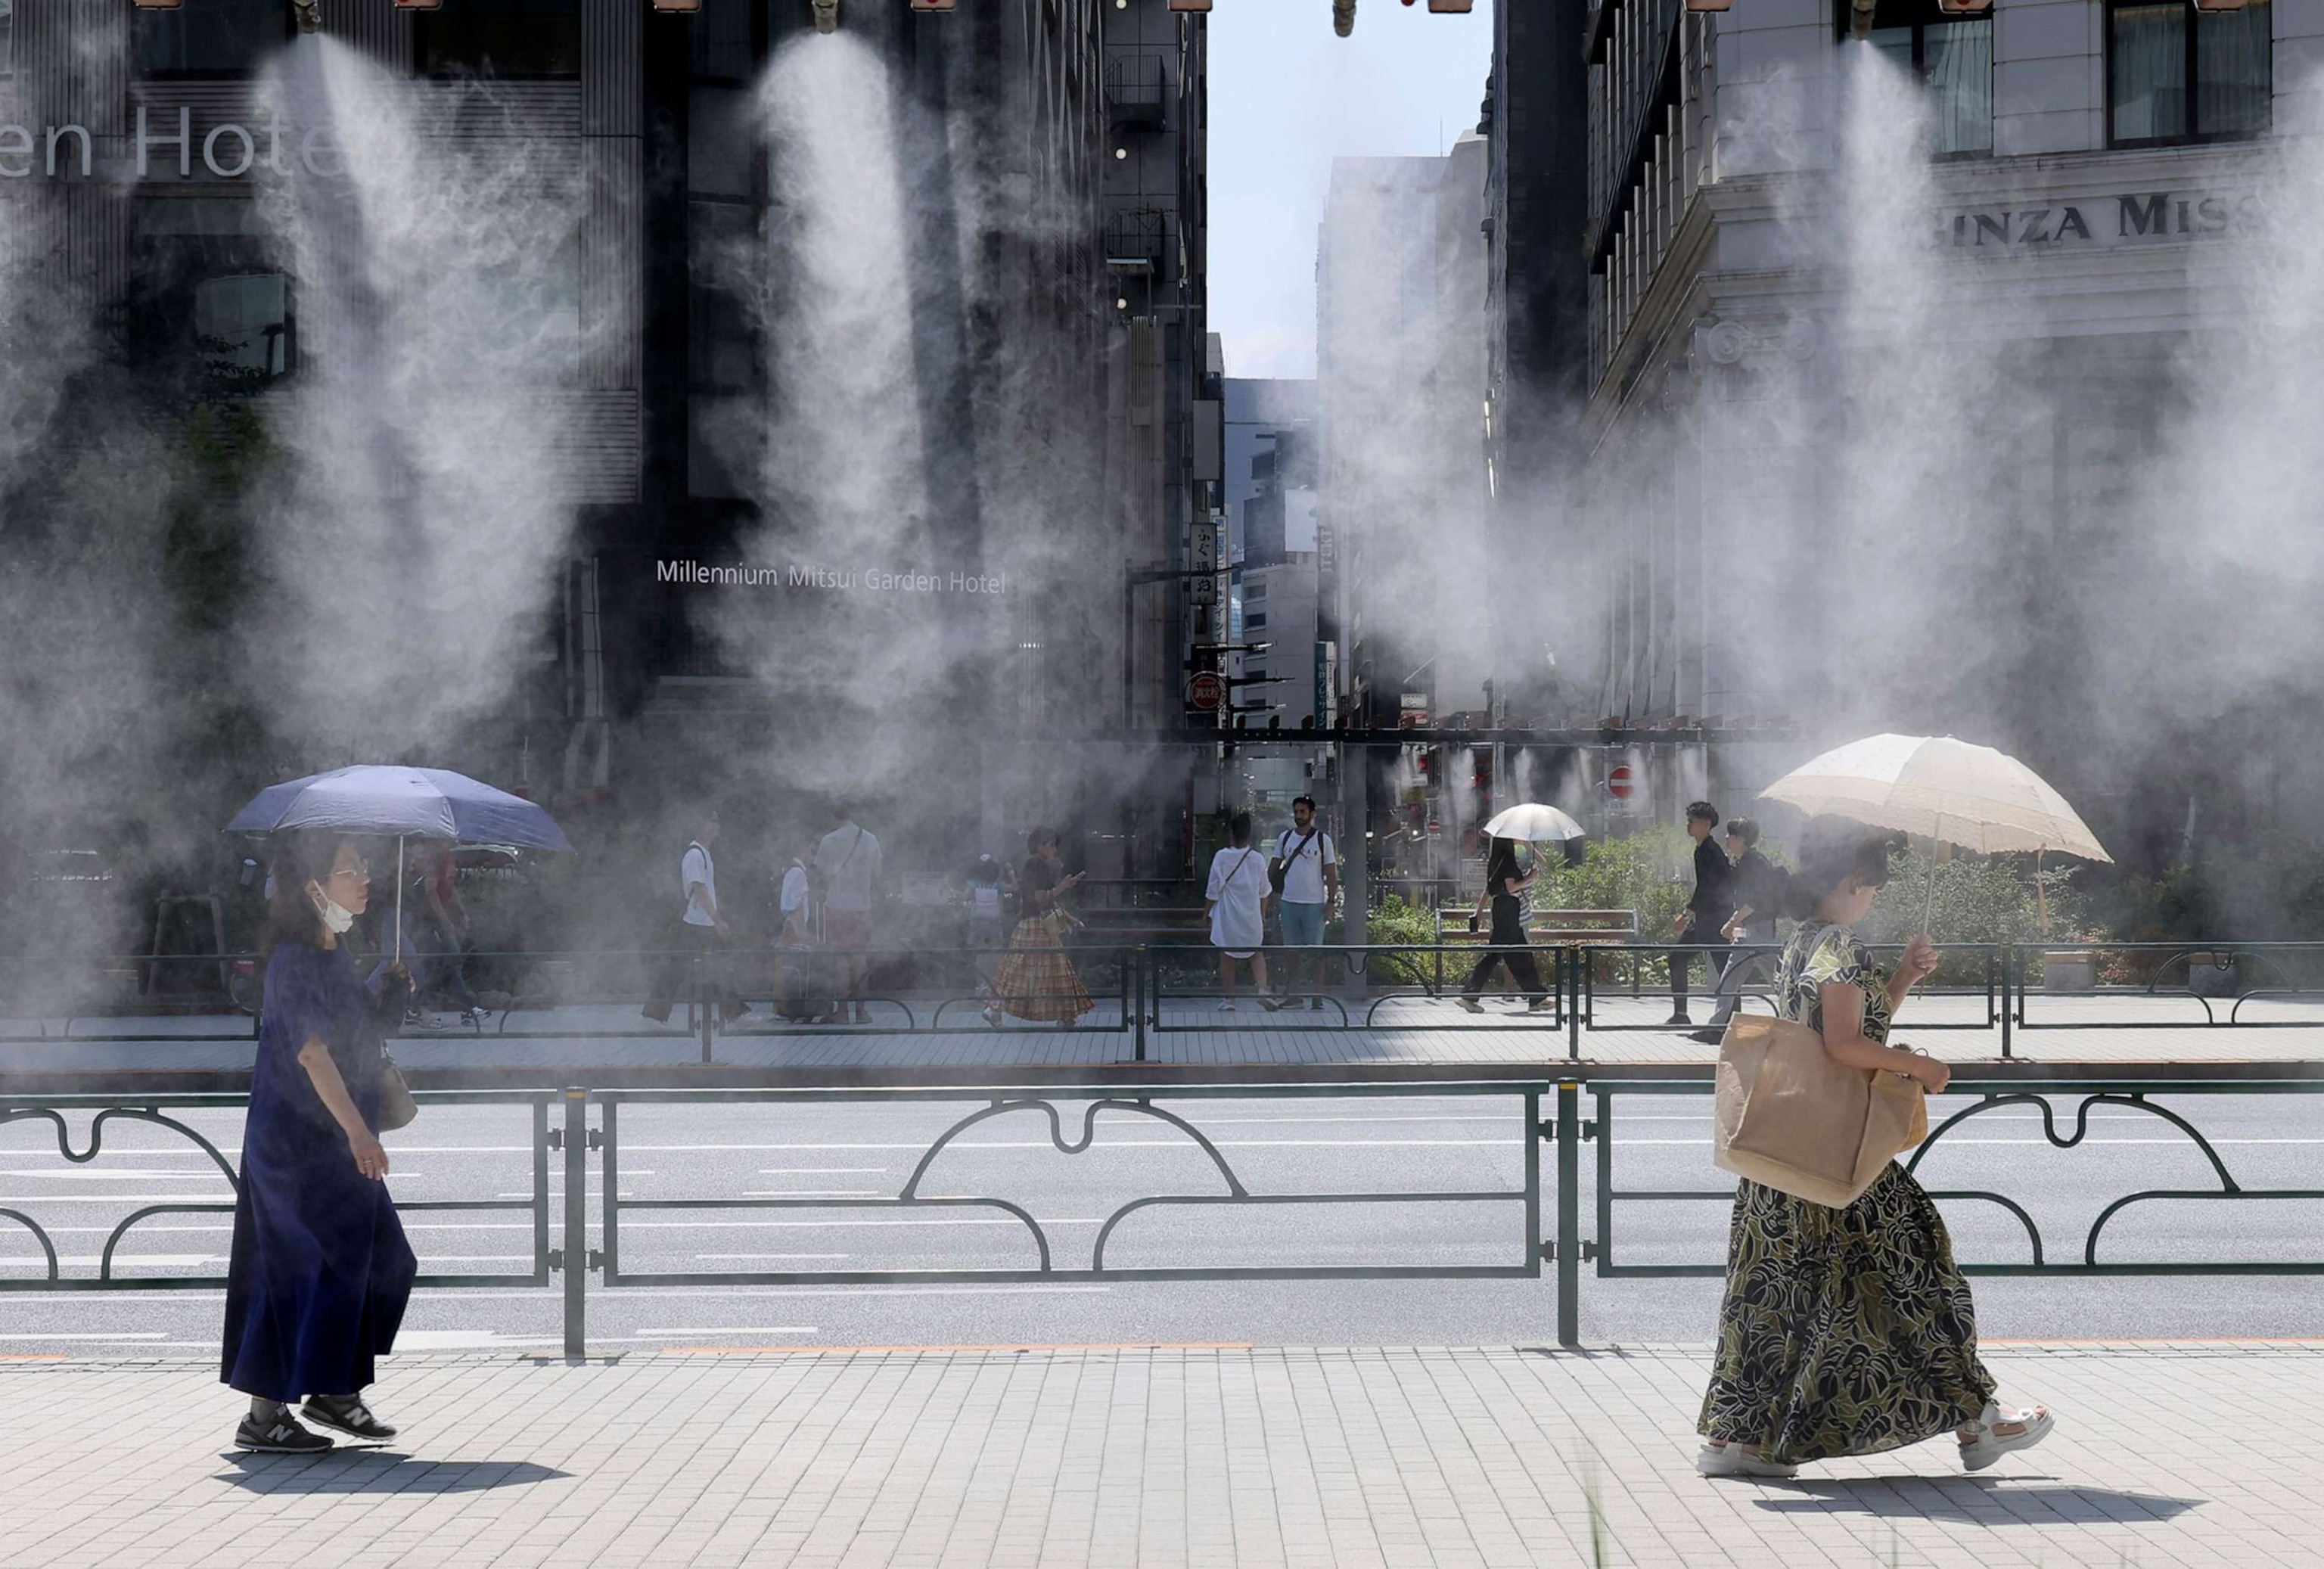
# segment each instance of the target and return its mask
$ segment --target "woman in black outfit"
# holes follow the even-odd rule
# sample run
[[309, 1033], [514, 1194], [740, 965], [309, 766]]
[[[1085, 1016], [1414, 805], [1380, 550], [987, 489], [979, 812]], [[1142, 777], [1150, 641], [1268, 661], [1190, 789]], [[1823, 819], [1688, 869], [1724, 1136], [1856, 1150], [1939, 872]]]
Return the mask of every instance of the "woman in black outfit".
[[1526, 992], [1530, 1011], [1548, 1008], [1552, 1002], [1542, 983], [1525, 930], [1526, 894], [1537, 875], [1537, 868], [1520, 859], [1519, 841], [1497, 836], [1489, 841], [1484, 893], [1480, 895], [1480, 908], [1490, 900], [1490, 946], [1477, 963], [1458, 1001], [1470, 1013], [1482, 1013], [1478, 996], [1497, 965], [1506, 964], [1513, 980]]

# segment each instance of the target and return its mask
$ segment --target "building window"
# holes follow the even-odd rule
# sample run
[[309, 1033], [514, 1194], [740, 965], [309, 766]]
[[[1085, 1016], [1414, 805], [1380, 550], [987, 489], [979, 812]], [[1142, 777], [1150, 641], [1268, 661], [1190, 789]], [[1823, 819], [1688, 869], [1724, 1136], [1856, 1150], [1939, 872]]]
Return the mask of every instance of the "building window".
[[233, 76], [254, 72], [289, 37], [289, 10], [283, 0], [200, 0], [174, 11], [138, 9], [134, 14], [135, 53], [139, 72], [148, 75], [192, 76]]
[[552, 78], [578, 76], [582, 44], [578, 0], [444, 0], [440, 11], [420, 14], [419, 48], [427, 75], [479, 74], [503, 78]]
[[1889, 0], [1878, 7], [1869, 42], [1881, 54], [1924, 81], [1930, 97], [1932, 153], [1939, 157], [1990, 154], [1992, 147], [1993, 16], [1948, 17], [1932, 4]]
[[2108, 10], [2110, 139], [2113, 145], [2252, 138], [2266, 134], [2272, 123], [2272, 14], [2266, 0], [2256, 0], [2236, 12], [2198, 12], [2182, 4], [2113, 0]]
[[288, 293], [283, 275], [276, 272], [207, 279], [195, 286], [194, 321], [197, 344], [206, 362], [223, 378], [236, 385], [255, 385], [284, 374], [288, 367]]
[[1268, 592], [1267, 585], [1263, 582], [1251, 582], [1244, 585], [1242, 591], [1244, 601], [1249, 602], [1266, 598]]
[[13, 76], [14, 69], [14, 0], [0, 0], [0, 78]]
[[1254, 614], [1247, 611], [1242, 619], [1244, 628], [1248, 631], [1264, 630], [1268, 620], [1267, 614], [1264, 611]]

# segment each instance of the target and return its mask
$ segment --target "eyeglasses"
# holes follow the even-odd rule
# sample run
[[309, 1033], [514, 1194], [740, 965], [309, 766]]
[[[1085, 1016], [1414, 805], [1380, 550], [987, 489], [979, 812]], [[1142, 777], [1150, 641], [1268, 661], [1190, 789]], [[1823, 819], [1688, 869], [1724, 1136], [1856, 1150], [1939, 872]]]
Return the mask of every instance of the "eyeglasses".
[[341, 878], [355, 878], [368, 880], [371, 870], [368, 863], [360, 861], [351, 866], [333, 868], [328, 879], [335, 881]]

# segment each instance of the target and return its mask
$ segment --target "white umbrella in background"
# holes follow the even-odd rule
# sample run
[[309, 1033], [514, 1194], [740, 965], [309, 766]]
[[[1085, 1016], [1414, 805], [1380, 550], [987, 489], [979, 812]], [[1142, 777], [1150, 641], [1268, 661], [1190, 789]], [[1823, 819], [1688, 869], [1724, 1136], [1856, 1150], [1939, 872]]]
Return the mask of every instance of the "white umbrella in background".
[[1522, 803], [1504, 809], [1486, 823], [1482, 831], [1489, 836], [1535, 843], [1560, 843], [1586, 836], [1586, 830], [1571, 817], [1553, 806], [1536, 803]]
[[[1784, 803], [1812, 816], [1835, 816], [1878, 828], [1931, 838], [1979, 854], [2056, 852], [2108, 863], [2112, 859], [2065, 799], [2025, 764], [1994, 749], [1955, 740], [1882, 734], [1827, 752], [1767, 786], [1759, 798]], [[1932, 866], [1928, 898], [1932, 906], [1934, 876]]]

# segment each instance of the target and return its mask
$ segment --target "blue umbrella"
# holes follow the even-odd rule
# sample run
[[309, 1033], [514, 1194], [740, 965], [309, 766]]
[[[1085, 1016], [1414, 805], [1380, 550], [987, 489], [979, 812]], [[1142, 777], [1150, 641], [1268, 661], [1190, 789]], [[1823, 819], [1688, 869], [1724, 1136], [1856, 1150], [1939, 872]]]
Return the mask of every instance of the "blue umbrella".
[[401, 959], [403, 841], [409, 837], [567, 852], [573, 848], [549, 814], [539, 805], [449, 771], [383, 765], [356, 765], [278, 784], [263, 790], [227, 825], [227, 832], [269, 833], [309, 830], [397, 839], [395, 954]]
[[566, 852], [573, 848], [549, 814], [537, 804], [449, 771], [365, 764], [340, 769], [272, 786], [259, 793], [227, 826], [228, 832], [264, 833], [310, 830], [364, 835], [410, 837]]

